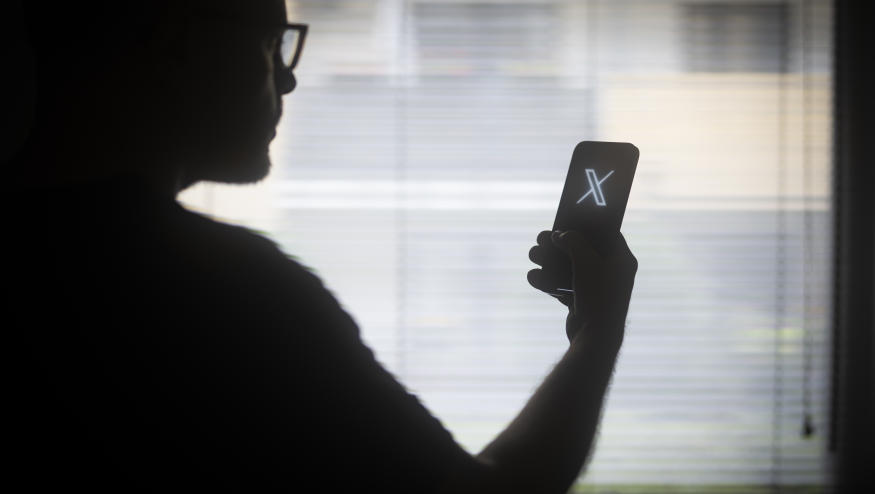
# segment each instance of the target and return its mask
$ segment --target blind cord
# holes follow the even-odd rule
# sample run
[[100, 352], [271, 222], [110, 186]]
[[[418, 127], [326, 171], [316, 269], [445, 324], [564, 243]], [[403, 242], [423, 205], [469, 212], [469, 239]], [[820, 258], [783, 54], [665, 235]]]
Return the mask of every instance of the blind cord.
[[786, 196], [787, 190], [786, 133], [787, 129], [786, 114], [787, 106], [786, 101], [787, 93], [786, 89], [788, 68], [788, 32], [786, 25], [789, 21], [788, 4], [784, 3], [783, 17], [779, 24], [778, 73], [777, 172], [777, 205], [775, 296], [775, 322], [773, 348], [774, 369], [773, 382], [774, 391], [772, 416], [772, 457], [771, 486], [773, 492], [781, 492], [781, 458], [783, 367], [782, 348], [784, 327], [786, 322], [787, 242], [787, 211]]
[[813, 437], [815, 430], [811, 401], [811, 384], [814, 344], [811, 323], [811, 272], [813, 263], [812, 246], [814, 227], [811, 200], [811, 144], [810, 114], [811, 110], [810, 99], [811, 95], [810, 80], [811, 63], [809, 58], [811, 54], [810, 37], [812, 33], [810, 23], [811, 5], [809, 0], [802, 0], [802, 23], [801, 44], [803, 125], [802, 154], [803, 176], [803, 258], [803, 315], [802, 328], [803, 332], [802, 363], [802, 418], [801, 437], [805, 439]]

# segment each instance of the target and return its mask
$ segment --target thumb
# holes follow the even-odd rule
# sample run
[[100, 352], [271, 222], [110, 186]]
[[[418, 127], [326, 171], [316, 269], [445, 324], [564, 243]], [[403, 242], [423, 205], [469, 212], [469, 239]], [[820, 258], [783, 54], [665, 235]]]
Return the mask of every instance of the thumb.
[[596, 254], [590, 244], [580, 232], [573, 230], [561, 231], [557, 231], [552, 232], [551, 237], [552, 243], [558, 248], [567, 254], [573, 259], [579, 257], [588, 257]]

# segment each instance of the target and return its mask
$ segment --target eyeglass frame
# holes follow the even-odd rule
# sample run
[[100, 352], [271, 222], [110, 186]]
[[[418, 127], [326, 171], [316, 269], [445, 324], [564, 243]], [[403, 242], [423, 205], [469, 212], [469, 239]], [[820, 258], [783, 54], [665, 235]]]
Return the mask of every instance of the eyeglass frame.
[[[285, 69], [294, 70], [299, 61], [307, 34], [309, 25], [304, 23], [261, 23], [243, 22], [246, 24], [272, 29], [283, 29], [283, 36], [287, 30], [296, 30], [299, 34], [292, 60], [287, 65], [284, 60]], [[229, 22], [240, 22], [240, 19], [231, 16], [215, 13], [204, 17], [189, 17], [189, 22], [196, 20], [217, 20]], [[282, 43], [282, 36], [280, 36], [280, 43]]]
[[[290, 62], [285, 65], [290, 70], [294, 70], [298, 63], [303, 49], [308, 30], [309, 25], [302, 23], [285, 23], [275, 26], [284, 30], [283, 35], [285, 35], [285, 31], [294, 30], [298, 32], [298, 35], [292, 58]], [[280, 41], [282, 43], [282, 36]]]

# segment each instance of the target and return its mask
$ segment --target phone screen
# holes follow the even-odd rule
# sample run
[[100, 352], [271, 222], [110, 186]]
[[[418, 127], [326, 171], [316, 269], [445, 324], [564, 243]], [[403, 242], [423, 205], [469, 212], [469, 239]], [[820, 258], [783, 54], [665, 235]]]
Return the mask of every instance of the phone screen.
[[[621, 226], [640, 152], [634, 145], [627, 143], [585, 141], [578, 144], [574, 151], [552, 230], [577, 230], [592, 238], [619, 231]], [[570, 261], [565, 253], [558, 252], [542, 267], [551, 285], [556, 285], [553, 294], [572, 293], [571, 270]]]

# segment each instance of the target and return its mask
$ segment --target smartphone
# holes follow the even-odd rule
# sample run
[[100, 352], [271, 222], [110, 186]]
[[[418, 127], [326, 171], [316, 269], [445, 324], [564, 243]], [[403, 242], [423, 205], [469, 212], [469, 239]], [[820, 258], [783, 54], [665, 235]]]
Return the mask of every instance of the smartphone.
[[[639, 156], [639, 149], [630, 143], [584, 141], [575, 146], [552, 230], [576, 230], [582, 232], [597, 245], [600, 237], [620, 231]], [[543, 272], [548, 285], [547, 291], [554, 295], [573, 294], [571, 262], [567, 255], [555, 247], [555, 252], [544, 261]]]

